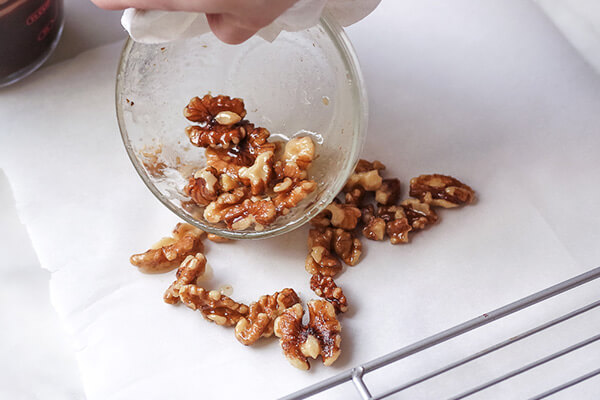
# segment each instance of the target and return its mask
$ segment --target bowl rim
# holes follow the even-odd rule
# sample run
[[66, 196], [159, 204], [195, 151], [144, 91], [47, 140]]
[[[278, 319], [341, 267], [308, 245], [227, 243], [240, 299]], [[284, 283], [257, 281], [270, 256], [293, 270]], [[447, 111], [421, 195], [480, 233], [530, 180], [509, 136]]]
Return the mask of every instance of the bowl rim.
[[353, 162], [348, 164], [339, 172], [345, 176], [345, 180], [339, 180], [318, 202], [311, 206], [308, 212], [284, 225], [270, 229], [267, 225], [263, 231], [237, 231], [219, 228], [194, 218], [175, 205], [161, 193], [149, 178], [135, 152], [128, 135], [124, 120], [121, 93], [123, 82], [122, 77], [128, 60], [128, 56], [135, 42], [129, 37], [126, 41], [119, 59], [115, 89], [115, 105], [118, 124], [122, 140], [129, 158], [138, 174], [146, 186], [157, 199], [172, 212], [186, 222], [208, 233], [214, 234], [231, 239], [260, 239], [273, 237], [293, 231], [309, 221], [331, 203], [343, 187], [344, 183], [353, 171], [365, 141], [368, 122], [368, 102], [367, 91], [357, 55], [348, 37], [340, 24], [326, 11], [321, 16], [319, 23], [340, 54], [344, 65], [349, 74], [348, 78], [352, 83], [353, 101], [355, 108], [359, 111], [353, 115], [354, 123], [353, 142], [349, 157]]

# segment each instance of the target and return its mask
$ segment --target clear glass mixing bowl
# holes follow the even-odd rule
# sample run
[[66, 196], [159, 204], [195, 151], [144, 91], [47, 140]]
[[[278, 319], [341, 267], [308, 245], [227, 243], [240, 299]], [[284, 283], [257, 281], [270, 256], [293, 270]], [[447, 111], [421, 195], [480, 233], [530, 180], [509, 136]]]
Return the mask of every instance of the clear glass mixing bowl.
[[[336, 21], [325, 15], [317, 26], [296, 33], [282, 32], [272, 44], [256, 36], [241, 45], [232, 46], [221, 43], [211, 34], [161, 45], [148, 45], [128, 41], [123, 50], [118, 71], [116, 87], [116, 110], [121, 134], [128, 154], [136, 170], [151, 192], [167, 207], [184, 220], [206, 231], [233, 239], [270, 237], [290, 231], [307, 222], [329, 204], [341, 189], [354, 168], [364, 141], [367, 123], [367, 97], [357, 58], [347, 37]], [[194, 170], [205, 166], [204, 150], [190, 145], [183, 129], [190, 124], [183, 116], [182, 111], [192, 97], [207, 94], [220, 94], [243, 98], [248, 112], [246, 119], [258, 126], [267, 128], [274, 138], [284, 139], [310, 134], [317, 143], [317, 155], [308, 173], [318, 184], [317, 189], [297, 206], [261, 231], [250, 230], [242, 231], [229, 230], [225, 225], [213, 225], [203, 219], [201, 209], [190, 206], [183, 189]]]

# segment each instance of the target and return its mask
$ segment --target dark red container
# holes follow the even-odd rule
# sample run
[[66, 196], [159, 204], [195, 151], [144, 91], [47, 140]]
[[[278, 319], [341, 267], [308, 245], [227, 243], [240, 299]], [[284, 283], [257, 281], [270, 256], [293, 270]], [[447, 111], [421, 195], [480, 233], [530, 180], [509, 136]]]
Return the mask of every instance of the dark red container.
[[63, 10], [63, 0], [0, 0], [0, 87], [13, 83], [26, 76], [40, 67], [53, 51], [61, 35], [64, 17]]

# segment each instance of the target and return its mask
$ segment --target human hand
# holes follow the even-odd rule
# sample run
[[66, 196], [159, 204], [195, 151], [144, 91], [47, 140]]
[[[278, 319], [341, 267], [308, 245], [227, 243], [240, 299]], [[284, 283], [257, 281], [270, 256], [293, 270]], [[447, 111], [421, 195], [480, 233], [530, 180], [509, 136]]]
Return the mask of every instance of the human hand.
[[131, 7], [144, 10], [185, 11], [206, 13], [210, 28], [219, 39], [228, 44], [238, 44], [247, 40], [262, 28], [268, 25], [298, 0], [90, 0], [102, 9], [119, 10]]

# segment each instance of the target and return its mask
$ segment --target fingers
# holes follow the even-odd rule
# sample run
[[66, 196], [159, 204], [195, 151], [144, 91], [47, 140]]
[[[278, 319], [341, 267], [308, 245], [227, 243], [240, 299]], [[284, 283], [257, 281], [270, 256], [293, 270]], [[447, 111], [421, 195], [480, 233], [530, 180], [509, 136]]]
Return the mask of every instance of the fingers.
[[131, 7], [144, 10], [186, 11], [206, 13], [210, 28], [219, 39], [228, 44], [238, 44], [247, 40], [264, 27], [268, 25], [295, 3], [298, 0], [90, 0], [99, 7], [106, 9], [117, 10]]
[[259, 28], [254, 29], [240, 26], [238, 18], [227, 14], [207, 14], [207, 17], [209, 25], [216, 37], [225, 43], [230, 44], [239, 44], [244, 42], [253, 36], [257, 32]]

